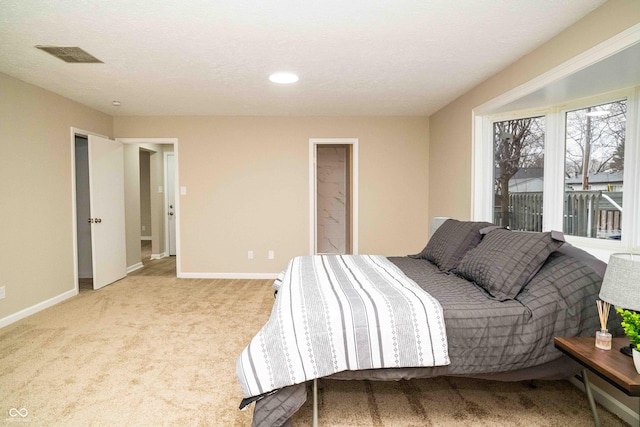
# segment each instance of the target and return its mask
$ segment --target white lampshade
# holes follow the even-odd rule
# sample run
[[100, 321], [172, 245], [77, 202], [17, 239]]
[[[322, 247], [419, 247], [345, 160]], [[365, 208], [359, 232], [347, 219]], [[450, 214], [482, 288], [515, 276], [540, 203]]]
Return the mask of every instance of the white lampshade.
[[438, 216], [432, 218], [430, 230], [430, 238], [434, 234], [437, 229], [447, 220], [451, 218], [450, 217]]
[[640, 311], [640, 254], [616, 253], [611, 255], [604, 277], [599, 296], [601, 300], [608, 302], [617, 307], [636, 311]]

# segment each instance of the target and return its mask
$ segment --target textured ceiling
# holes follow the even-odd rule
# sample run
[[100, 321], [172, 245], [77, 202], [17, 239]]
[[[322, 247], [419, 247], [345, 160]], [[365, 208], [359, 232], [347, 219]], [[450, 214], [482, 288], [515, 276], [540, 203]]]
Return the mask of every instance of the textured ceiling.
[[[1, 0], [0, 5], [0, 71], [110, 114], [123, 115], [430, 115], [477, 84], [553, 37], [600, 5], [604, 0], [329, 0], [310, 2], [287, 0], [241, 0], [237, 1], [173, 0], [136, 1], [132, 0], [55, 0]], [[35, 45], [78, 46], [105, 63], [101, 64], [68, 64], [37, 49]], [[286, 86], [270, 83], [268, 75], [277, 71], [293, 71], [300, 76], [300, 82]], [[112, 107], [112, 100], [121, 100], [122, 107]]]

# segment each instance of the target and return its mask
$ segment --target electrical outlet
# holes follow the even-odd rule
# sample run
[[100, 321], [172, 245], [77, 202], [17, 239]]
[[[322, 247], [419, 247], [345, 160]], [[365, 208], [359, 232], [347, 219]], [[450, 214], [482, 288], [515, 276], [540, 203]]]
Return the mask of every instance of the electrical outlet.
[[144, 225], [142, 225], [142, 231], [146, 231], [146, 226]]
[[250, 250], [247, 255], [249, 260], [255, 259], [254, 258], [254, 252]]
[[0, 299], [4, 299], [6, 296], [6, 291], [5, 286], [1, 286], [0, 289]]
[[271, 260], [275, 259], [275, 254], [274, 250], [269, 250], [268, 253], [268, 259]]

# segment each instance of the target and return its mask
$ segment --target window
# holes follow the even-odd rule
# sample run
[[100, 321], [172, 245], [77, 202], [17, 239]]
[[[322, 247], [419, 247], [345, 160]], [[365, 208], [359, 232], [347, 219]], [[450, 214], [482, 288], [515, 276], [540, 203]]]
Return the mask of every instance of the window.
[[640, 87], [596, 96], [569, 103], [541, 108], [489, 115], [477, 115], [474, 120], [473, 219], [487, 220], [514, 230], [533, 231], [563, 230], [567, 241], [590, 252], [606, 261], [610, 253], [640, 249], [640, 199], [628, 196], [640, 193]]
[[494, 209], [493, 222], [498, 225], [516, 230], [531, 231], [542, 231], [542, 217], [544, 170], [544, 139], [545, 117], [541, 116], [500, 121], [493, 124], [494, 182]]
[[563, 230], [565, 234], [592, 238], [621, 240], [622, 231], [623, 192], [624, 184], [624, 156], [627, 106], [626, 99], [615, 102], [582, 108], [566, 112], [565, 123], [565, 146], [564, 213]]

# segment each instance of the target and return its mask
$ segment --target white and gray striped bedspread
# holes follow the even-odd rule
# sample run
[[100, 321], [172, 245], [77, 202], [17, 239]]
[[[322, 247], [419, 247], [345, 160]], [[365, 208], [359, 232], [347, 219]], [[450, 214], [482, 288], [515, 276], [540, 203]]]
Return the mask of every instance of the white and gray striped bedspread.
[[406, 276], [398, 267], [382, 256], [360, 255], [323, 255], [298, 257], [293, 259], [274, 284], [278, 294], [269, 320], [243, 351], [236, 364], [238, 378], [245, 398], [261, 395], [280, 388], [348, 370], [388, 368], [444, 366], [450, 364], [442, 309], [439, 302]]

